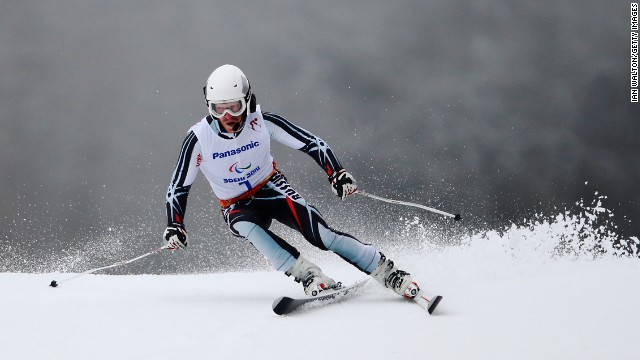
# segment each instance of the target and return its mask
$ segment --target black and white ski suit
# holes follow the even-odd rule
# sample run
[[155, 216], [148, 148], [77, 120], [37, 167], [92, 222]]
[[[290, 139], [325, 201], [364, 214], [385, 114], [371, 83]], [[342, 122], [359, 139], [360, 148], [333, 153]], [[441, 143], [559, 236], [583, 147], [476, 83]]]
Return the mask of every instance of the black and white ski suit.
[[166, 209], [168, 223], [183, 223], [189, 191], [199, 169], [205, 175], [221, 204], [224, 218], [233, 234], [247, 239], [270, 263], [275, 269], [285, 272], [291, 268], [300, 254], [296, 248], [268, 229], [274, 219], [300, 232], [306, 240], [320, 249], [332, 251], [365, 273], [370, 274], [376, 267], [381, 257], [375, 246], [363, 243], [352, 236], [330, 228], [316, 209], [308, 203], [288, 182], [284, 175], [277, 169], [270, 150], [271, 139], [290, 147], [307, 153], [330, 175], [342, 169], [341, 164], [327, 144], [321, 139], [274, 113], [264, 112], [257, 106], [256, 111], [248, 115], [243, 129], [234, 136], [220, 132], [215, 120], [208, 115], [189, 130], [185, 139], [167, 192]]

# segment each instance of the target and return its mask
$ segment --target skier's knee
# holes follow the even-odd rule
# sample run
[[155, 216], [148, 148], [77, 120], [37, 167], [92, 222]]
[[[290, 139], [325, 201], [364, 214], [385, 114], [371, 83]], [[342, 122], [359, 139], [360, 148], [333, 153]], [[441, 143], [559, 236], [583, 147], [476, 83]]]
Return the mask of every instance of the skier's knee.
[[240, 236], [245, 238], [249, 238], [250, 235], [258, 225], [253, 223], [247, 222], [241, 221], [243, 222], [238, 222], [231, 225], [230, 228], [231, 230], [235, 235]]
[[330, 250], [335, 252], [337, 244], [337, 234], [329, 229], [323, 226], [319, 225], [318, 228], [319, 239], [317, 247], [323, 250]]

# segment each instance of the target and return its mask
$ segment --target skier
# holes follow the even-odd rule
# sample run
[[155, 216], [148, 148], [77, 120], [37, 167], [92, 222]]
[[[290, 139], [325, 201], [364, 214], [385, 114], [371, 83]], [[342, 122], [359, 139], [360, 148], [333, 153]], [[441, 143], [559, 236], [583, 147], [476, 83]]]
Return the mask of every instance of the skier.
[[204, 173], [221, 205], [224, 219], [233, 234], [246, 239], [264, 256], [276, 270], [281, 271], [303, 285], [305, 294], [314, 296], [326, 290], [339, 288], [340, 284], [324, 274], [318, 266], [302, 256], [297, 249], [268, 229], [274, 219], [300, 232], [309, 243], [323, 250], [330, 250], [396, 293], [407, 298], [414, 298], [420, 289], [409, 273], [400, 270], [373, 245], [363, 243], [351, 235], [337, 231], [329, 227], [319, 212], [294, 189], [276, 166], [270, 150], [272, 140], [304, 152], [311, 156], [325, 171], [334, 193], [343, 200], [358, 189], [352, 175], [344, 169], [329, 146], [321, 139], [274, 113], [262, 111], [244, 73], [234, 65], [223, 65], [212, 71], [203, 90], [209, 114], [190, 128], [182, 145], [179, 158], [169, 185], [166, 199], [167, 227], [164, 233], [164, 239], [170, 250], [185, 249], [188, 243], [184, 220], [189, 191], [199, 169]]

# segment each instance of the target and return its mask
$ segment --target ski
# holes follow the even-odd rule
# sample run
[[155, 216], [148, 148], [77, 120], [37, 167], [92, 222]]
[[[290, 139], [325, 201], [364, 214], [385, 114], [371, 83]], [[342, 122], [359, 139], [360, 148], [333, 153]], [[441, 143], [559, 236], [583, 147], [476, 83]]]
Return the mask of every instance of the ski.
[[314, 297], [294, 298], [284, 296], [278, 298], [273, 302], [272, 309], [278, 315], [285, 315], [295, 311], [305, 304], [317, 304], [317, 306], [332, 303], [346, 299], [348, 294], [352, 295], [365, 286], [370, 281], [367, 279], [349, 286], [340, 288], [336, 290], [323, 292], [319, 295]]
[[431, 315], [435, 310], [438, 305], [443, 298], [443, 297], [439, 295], [431, 296], [427, 295], [424, 291], [420, 290], [416, 296], [412, 299], [419, 305], [423, 308]]

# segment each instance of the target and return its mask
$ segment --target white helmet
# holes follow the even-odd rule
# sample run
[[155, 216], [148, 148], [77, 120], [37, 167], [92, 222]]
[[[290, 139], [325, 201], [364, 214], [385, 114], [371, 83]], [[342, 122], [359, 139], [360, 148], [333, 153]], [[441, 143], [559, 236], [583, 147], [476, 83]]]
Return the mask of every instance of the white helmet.
[[208, 109], [212, 117], [220, 119], [226, 113], [236, 116], [243, 114], [248, 114], [255, 104], [252, 104], [252, 94], [250, 85], [244, 73], [237, 67], [232, 65], [227, 64], [219, 67], [212, 72], [208, 79], [204, 89], [204, 93]]

